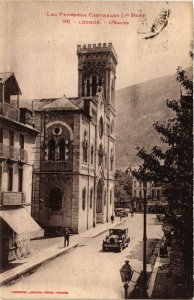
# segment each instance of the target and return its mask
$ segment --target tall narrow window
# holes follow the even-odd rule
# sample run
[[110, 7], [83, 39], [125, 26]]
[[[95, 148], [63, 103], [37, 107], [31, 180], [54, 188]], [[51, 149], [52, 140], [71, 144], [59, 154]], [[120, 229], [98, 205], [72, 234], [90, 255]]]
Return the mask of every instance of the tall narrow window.
[[52, 139], [50, 141], [49, 139], [48, 146], [48, 160], [50, 160], [54, 161], [55, 159], [55, 141], [56, 140]]
[[20, 149], [24, 149], [24, 135], [20, 134]]
[[96, 76], [92, 76], [92, 96], [95, 96], [97, 91], [97, 77]]
[[139, 191], [139, 198], [142, 198], [142, 191]]
[[85, 210], [86, 198], [86, 188], [84, 188], [82, 192], [82, 209]]
[[20, 167], [18, 169], [18, 192], [22, 192], [23, 190], [23, 169], [24, 168]]
[[87, 96], [90, 96], [90, 80], [88, 78], [86, 87], [87, 89]]
[[91, 165], [93, 165], [93, 161], [94, 149], [93, 144], [91, 147]]
[[106, 152], [104, 156], [105, 160], [104, 158], [105, 164], [105, 170], [107, 167], [107, 154]]
[[114, 132], [114, 121], [112, 119], [111, 126], [111, 134], [115, 133]]
[[14, 146], [14, 132], [13, 131], [9, 131], [9, 146]]
[[157, 193], [157, 199], [161, 198], [160, 197], [160, 190], [158, 188]]
[[13, 189], [13, 166], [9, 166], [8, 169], [8, 191], [12, 191]]
[[134, 190], [134, 198], [136, 198], [136, 190]]
[[82, 80], [82, 97], [85, 96], [85, 89], [84, 80]]
[[84, 139], [82, 143], [83, 153], [83, 162], [87, 163], [88, 159], [88, 145], [87, 136], [87, 132], [85, 129], [84, 135]]
[[65, 160], [65, 141], [64, 140], [60, 140], [59, 143], [59, 160]]
[[152, 189], [152, 198], [154, 198], [154, 189]]
[[113, 149], [111, 149], [110, 162], [110, 168], [112, 172], [113, 170], [114, 160]]
[[91, 187], [90, 194], [90, 208], [92, 208], [93, 200], [93, 189]]
[[110, 206], [112, 203], [112, 189], [110, 192]]
[[106, 204], [106, 189], [104, 192], [104, 207]]
[[103, 164], [103, 156], [104, 154], [102, 145], [101, 143], [98, 151], [98, 158], [99, 166]]
[[114, 81], [112, 78], [111, 89], [111, 100], [114, 105]]
[[4, 128], [0, 127], [0, 143], [3, 143], [3, 129]]

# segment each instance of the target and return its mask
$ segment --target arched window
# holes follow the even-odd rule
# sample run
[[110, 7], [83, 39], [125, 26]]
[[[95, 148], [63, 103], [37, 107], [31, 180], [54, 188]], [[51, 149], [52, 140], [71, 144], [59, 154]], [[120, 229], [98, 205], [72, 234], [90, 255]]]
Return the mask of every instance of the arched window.
[[98, 151], [98, 158], [99, 166], [103, 164], [103, 156], [104, 154], [102, 145], [101, 143]]
[[110, 206], [112, 203], [112, 189], [110, 192]]
[[85, 86], [83, 78], [82, 81], [82, 97], [85, 96]]
[[63, 140], [59, 140], [59, 160], [65, 160], [65, 141]]
[[103, 181], [100, 179], [98, 182], [97, 188], [97, 192], [96, 207], [96, 213], [102, 213], [102, 207], [103, 203], [102, 205], [103, 199]]
[[93, 188], [91, 188], [90, 191], [90, 208], [92, 208], [93, 202]]
[[114, 79], [112, 79], [111, 88], [111, 100], [113, 104], [114, 102]]
[[91, 147], [91, 165], [93, 165], [93, 161], [94, 149], [93, 144]]
[[92, 76], [92, 96], [95, 96], [97, 91], [97, 77], [96, 76]]
[[103, 118], [101, 117], [99, 121], [99, 134], [100, 140], [102, 138], [104, 129], [103, 126]]
[[111, 134], [113, 134], [114, 130], [114, 121], [112, 119], [111, 126]]
[[48, 142], [48, 160], [50, 160], [54, 161], [55, 159], [55, 141], [54, 139], [50, 139]]
[[87, 163], [88, 159], [88, 143], [87, 136], [87, 132], [85, 129], [84, 134], [84, 139], [82, 143], [83, 153], [83, 162]]
[[82, 209], [85, 210], [86, 198], [86, 189], [84, 186], [82, 193]]
[[106, 189], [104, 192], [104, 207], [106, 204]]
[[105, 160], [105, 170], [107, 167], [107, 154], [106, 152], [104, 156]]
[[111, 149], [110, 162], [110, 166], [111, 172], [113, 169], [114, 157], [113, 153], [113, 149]]
[[87, 92], [87, 96], [90, 96], [90, 80], [88, 78], [86, 86]]
[[63, 196], [62, 190], [58, 187], [54, 187], [50, 190], [49, 195], [48, 207], [53, 210], [58, 210], [62, 209], [62, 194]]

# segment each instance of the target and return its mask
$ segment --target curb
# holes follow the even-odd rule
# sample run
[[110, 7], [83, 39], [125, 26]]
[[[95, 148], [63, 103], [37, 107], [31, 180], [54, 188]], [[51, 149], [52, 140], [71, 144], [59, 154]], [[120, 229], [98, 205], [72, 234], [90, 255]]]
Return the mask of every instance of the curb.
[[[152, 293], [155, 280], [153, 279], [156, 279], [157, 272], [156, 270], [158, 267], [158, 257], [156, 257], [155, 263], [154, 263], [150, 278], [148, 284], [147, 292], [149, 300], [151, 297]], [[152, 256], [156, 256], [157, 255], [153, 253], [156, 253], [156, 249], [159, 248], [158, 245], [159, 244], [161, 244], [162, 240], [163, 239], [159, 240], [156, 244], [155, 248], [154, 248]], [[131, 294], [133, 291], [134, 293], [134, 291], [136, 287], [136, 284], [128, 296], [129, 299]], [[140, 276], [140, 274], [137, 279], [137, 282], [138, 280]], [[150, 284], [151, 282], [151, 286]]]
[[[68, 251], [78, 246], [78, 243], [76, 243], [66, 248], [64, 248], [64, 250], [54, 254], [52, 254], [44, 259], [39, 261], [38, 262], [33, 264], [34, 265], [28, 266], [26, 265], [26, 269], [20, 270], [16, 270], [15, 269], [16, 273], [9, 276], [8, 274], [7, 278], [0, 280], [0, 286], [6, 283], [15, 278], [18, 278], [24, 274], [25, 274], [31, 270], [32, 270], [37, 267], [44, 263], [57, 257], [63, 254], [63, 253]], [[2, 273], [0, 276], [1, 276], [5, 275], [5, 278], [6, 276], [6, 274]], [[30, 262], [26, 263], [30, 265], [32, 263]], [[6, 271], [8, 272], [14, 270], [13, 268], [12, 270]], [[25, 264], [21, 266], [25, 266]]]

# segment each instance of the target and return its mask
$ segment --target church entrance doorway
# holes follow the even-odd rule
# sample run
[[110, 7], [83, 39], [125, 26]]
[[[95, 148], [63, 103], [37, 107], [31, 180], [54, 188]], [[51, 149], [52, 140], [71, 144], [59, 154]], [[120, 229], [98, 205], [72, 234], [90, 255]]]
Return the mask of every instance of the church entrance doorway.
[[60, 187], [55, 187], [51, 188], [51, 189], [49, 193], [49, 201], [48, 205], [50, 209], [51, 208], [54, 211], [62, 209], [62, 195], [63, 195], [62, 191]]

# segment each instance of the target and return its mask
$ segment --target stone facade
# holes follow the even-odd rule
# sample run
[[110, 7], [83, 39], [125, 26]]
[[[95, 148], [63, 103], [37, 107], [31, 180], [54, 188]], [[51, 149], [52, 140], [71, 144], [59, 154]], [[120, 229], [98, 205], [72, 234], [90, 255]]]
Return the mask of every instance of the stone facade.
[[71, 227], [74, 232], [81, 232], [94, 226], [98, 223], [103, 223], [109, 221], [112, 214], [114, 214], [114, 186], [115, 164], [115, 87], [117, 58], [112, 44], [97, 44], [99, 45], [77, 46], [78, 66], [78, 97], [69, 99], [64, 96], [58, 99], [50, 99], [40, 100], [35, 111], [36, 126], [41, 132], [37, 140], [36, 150], [36, 157], [33, 180], [34, 193], [33, 194], [33, 216], [44, 228]]

